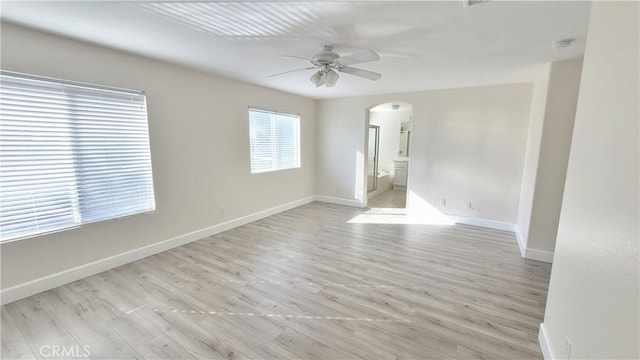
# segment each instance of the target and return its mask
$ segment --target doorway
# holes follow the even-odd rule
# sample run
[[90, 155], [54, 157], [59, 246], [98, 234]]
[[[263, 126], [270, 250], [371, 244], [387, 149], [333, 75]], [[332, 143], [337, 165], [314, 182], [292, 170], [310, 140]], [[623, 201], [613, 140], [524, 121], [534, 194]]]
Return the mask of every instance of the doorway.
[[406, 208], [406, 194], [408, 179], [411, 136], [411, 125], [413, 118], [413, 108], [411, 104], [398, 101], [381, 104], [370, 109], [368, 114], [367, 135], [367, 159], [366, 163], [367, 185], [367, 206], [375, 208]]

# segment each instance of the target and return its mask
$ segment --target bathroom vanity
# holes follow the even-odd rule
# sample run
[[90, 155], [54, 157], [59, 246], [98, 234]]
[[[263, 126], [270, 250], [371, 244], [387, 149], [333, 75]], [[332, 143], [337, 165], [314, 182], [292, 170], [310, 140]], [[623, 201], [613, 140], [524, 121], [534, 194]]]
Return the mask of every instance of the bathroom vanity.
[[408, 159], [402, 159], [402, 158], [398, 160], [394, 160], [395, 174], [393, 185], [393, 190], [406, 190], [407, 185], [408, 169]]

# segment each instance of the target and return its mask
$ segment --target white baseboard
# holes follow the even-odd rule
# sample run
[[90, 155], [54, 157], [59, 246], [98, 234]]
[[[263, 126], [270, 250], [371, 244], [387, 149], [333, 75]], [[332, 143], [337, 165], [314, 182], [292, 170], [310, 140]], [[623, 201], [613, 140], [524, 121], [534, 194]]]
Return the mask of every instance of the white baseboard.
[[[365, 206], [362, 201], [324, 196], [311, 196], [281, 205], [232, 220], [188, 233], [173, 238], [109, 257], [90, 263], [7, 288], [0, 291], [0, 304], [5, 304], [72, 282], [137, 260], [237, 227], [260, 219], [316, 201], [361, 208]], [[522, 252], [521, 239], [513, 224], [487, 220], [454, 216], [448, 216], [457, 223], [465, 224], [515, 232]], [[526, 249], [525, 258], [541, 261], [552, 262], [553, 258], [553, 252], [531, 249]]]
[[462, 217], [460, 216], [446, 215], [456, 223], [477, 226], [506, 231], [510, 231], [515, 233], [521, 256], [527, 259], [551, 263], [553, 262], [554, 253], [552, 252], [542, 250], [527, 248], [524, 243], [524, 240], [517, 228], [516, 224], [474, 218]]
[[524, 257], [528, 259], [551, 263], [553, 262], [554, 253], [552, 252], [542, 250], [527, 248]]
[[80, 266], [7, 288], [0, 291], [0, 301], [2, 305], [87, 277], [149, 256], [237, 227], [266, 217], [310, 203], [316, 200], [316, 196], [311, 196], [281, 205], [222, 223], [198, 230], [136, 249], [102, 259]]
[[541, 323], [539, 329], [538, 339], [543, 356], [544, 360], [553, 360], [555, 357], [551, 347], [551, 343], [549, 342], [547, 334], [544, 325], [544, 323]]
[[517, 241], [520, 251], [522, 257], [527, 259], [551, 263], [553, 262], [554, 253], [552, 252], [542, 250], [527, 248], [522, 237], [521, 233], [516, 229], [515, 233]]
[[522, 237], [522, 235], [516, 228], [515, 234], [516, 232], [516, 240], [518, 240], [518, 246], [520, 249], [520, 254], [525, 259], [541, 261], [549, 263], [553, 263], [553, 252], [549, 251], [527, 248]]
[[516, 231], [516, 225], [514, 224], [503, 222], [475, 218], [459, 216], [451, 215], [444, 215], [446, 216], [456, 223], [476, 226], [494, 229], [507, 231], [514, 232]]
[[333, 197], [316, 195], [315, 198], [314, 196], [316, 202], [317, 201], [335, 204], [361, 208], [365, 206], [363, 202], [356, 200], [346, 199]]
[[520, 252], [522, 257], [525, 257], [526, 251], [526, 246], [522, 237], [521, 233], [516, 228], [515, 234], [519, 248]]

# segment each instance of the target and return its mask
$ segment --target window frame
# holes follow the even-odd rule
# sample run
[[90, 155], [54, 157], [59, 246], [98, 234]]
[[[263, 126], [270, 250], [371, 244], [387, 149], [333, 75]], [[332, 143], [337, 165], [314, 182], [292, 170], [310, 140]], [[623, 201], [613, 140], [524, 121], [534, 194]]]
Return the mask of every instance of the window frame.
[[[301, 114], [297, 113], [263, 108], [253, 106], [249, 106], [248, 110], [249, 130], [249, 148], [250, 154], [249, 161], [251, 175], [270, 173], [291, 170], [299, 169], [302, 167], [301, 144]], [[276, 131], [274, 116], [285, 116], [295, 119], [295, 144], [294, 146], [296, 162], [294, 166], [286, 167], [272, 167], [268, 169], [258, 169], [254, 170], [253, 161], [253, 149], [254, 145], [252, 139], [251, 115], [253, 111], [265, 113], [270, 115], [271, 135], [272, 141], [275, 137]], [[272, 150], [272, 154], [277, 153], [278, 143], [274, 141], [270, 143]]]
[[[103, 218], [83, 220], [83, 216], [88, 216], [80, 203], [81, 193], [78, 189], [86, 176], [95, 175], [95, 170], [83, 173], [76, 168], [80, 165], [76, 140], [70, 139], [68, 143], [70, 155], [72, 159], [70, 166], [74, 169], [68, 185], [72, 190], [69, 196], [71, 215], [74, 219], [73, 223], [68, 222], [52, 227], [46, 227], [42, 230], [37, 227], [5, 238], [0, 238], [0, 244], [8, 243], [79, 228], [95, 223], [119, 220], [133, 216], [152, 213], [157, 209], [155, 182], [153, 178], [153, 163], [151, 153], [151, 147], [148, 106], [145, 91], [113, 87], [22, 73], [4, 70], [0, 70], [0, 75], [25, 80], [39, 81], [54, 86], [60, 86], [65, 88], [64, 92], [68, 98], [63, 109], [69, 114], [73, 98], [83, 91], [104, 93], [113, 92], [119, 95], [129, 95], [141, 97], [141, 103], [144, 107], [144, 123], [146, 131], [146, 149], [135, 153], [137, 155], [149, 155], [143, 160], [148, 161], [148, 169], [146, 164], [140, 166], [140, 170], [149, 171], [147, 178], [148, 181], [144, 188], [147, 193], [148, 208], [143, 210], [128, 212], [121, 208], [117, 208], [119, 213], [115, 215], [108, 215]], [[64, 118], [64, 126], [70, 128], [77, 125], [80, 117], [67, 114]], [[108, 162], [112, 166], [122, 165], [122, 162]], [[80, 93], [75, 93], [73, 89], [78, 89]], [[67, 137], [74, 138], [70, 132]], [[109, 125], [105, 125], [104, 129], [109, 129]], [[41, 128], [46, 129], [47, 125]], [[141, 126], [141, 122], [136, 125]]]

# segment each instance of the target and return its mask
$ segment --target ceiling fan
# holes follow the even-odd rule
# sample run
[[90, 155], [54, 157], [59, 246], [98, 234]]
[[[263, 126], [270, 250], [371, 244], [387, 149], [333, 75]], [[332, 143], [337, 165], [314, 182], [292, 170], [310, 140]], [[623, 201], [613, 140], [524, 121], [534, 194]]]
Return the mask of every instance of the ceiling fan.
[[349, 66], [350, 65], [376, 61], [380, 59], [379, 55], [375, 51], [368, 50], [358, 53], [342, 57], [337, 53], [333, 51], [333, 47], [325, 45], [319, 53], [313, 55], [310, 59], [296, 56], [284, 55], [288, 57], [310, 61], [313, 66], [288, 71], [271, 75], [269, 77], [277, 76], [293, 72], [315, 69], [319, 70], [310, 77], [310, 81], [317, 87], [324, 85], [330, 87], [335, 85], [339, 77], [338, 72], [342, 72], [375, 81], [381, 78], [381, 74]]

